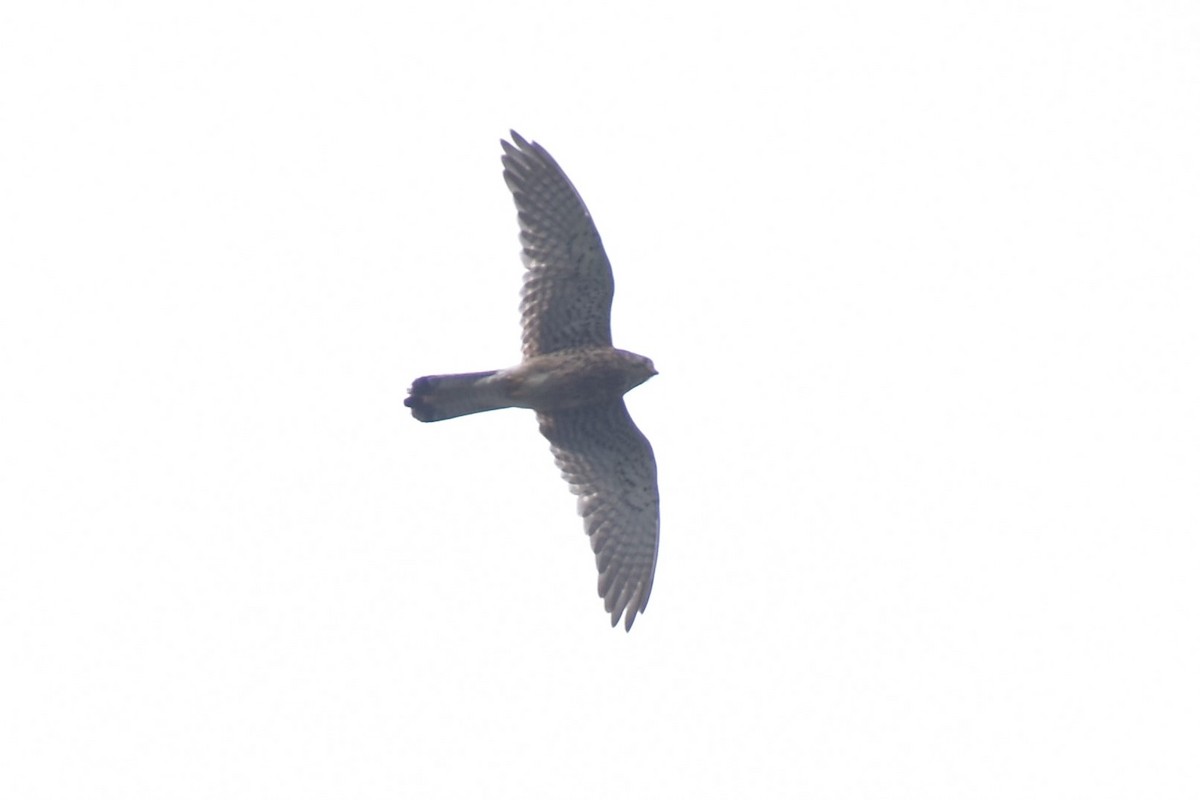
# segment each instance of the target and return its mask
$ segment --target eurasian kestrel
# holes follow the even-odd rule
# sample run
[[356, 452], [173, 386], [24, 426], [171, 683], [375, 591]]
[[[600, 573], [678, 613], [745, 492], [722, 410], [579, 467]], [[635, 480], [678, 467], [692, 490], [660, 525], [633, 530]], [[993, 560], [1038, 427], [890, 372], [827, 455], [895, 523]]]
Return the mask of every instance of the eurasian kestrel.
[[404, 402], [418, 421], [429, 422], [506, 407], [532, 408], [562, 472], [576, 496], [599, 570], [599, 592], [615, 626], [624, 612], [626, 631], [646, 607], [654, 576], [659, 530], [659, 502], [655, 460], [650, 443], [631, 420], [622, 395], [657, 374], [650, 359], [611, 346], [610, 313], [614, 287], [611, 268], [595, 226], [585, 204], [561, 168], [543, 147], [510, 131], [513, 144], [502, 140], [504, 177], [517, 207], [525, 268], [521, 307], [523, 361], [515, 367], [487, 372], [427, 376], [415, 379]]

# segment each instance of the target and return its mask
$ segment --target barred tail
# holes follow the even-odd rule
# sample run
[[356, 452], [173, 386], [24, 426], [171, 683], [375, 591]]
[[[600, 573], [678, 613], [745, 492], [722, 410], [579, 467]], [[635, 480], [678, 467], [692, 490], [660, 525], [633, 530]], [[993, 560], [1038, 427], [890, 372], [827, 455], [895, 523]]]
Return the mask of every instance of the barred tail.
[[404, 405], [412, 409], [413, 416], [423, 422], [432, 422], [512, 406], [501, 385], [489, 380], [497, 371], [427, 376], [416, 379], [409, 390], [410, 396], [404, 400]]

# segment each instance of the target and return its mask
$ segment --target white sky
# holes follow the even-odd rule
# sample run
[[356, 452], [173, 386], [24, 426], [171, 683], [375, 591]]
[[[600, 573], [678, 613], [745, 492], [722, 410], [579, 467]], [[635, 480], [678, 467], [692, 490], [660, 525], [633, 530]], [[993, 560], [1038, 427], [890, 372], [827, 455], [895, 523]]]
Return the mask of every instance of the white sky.
[[[20, 3], [0, 14], [0, 715], [0, 796], [8, 798], [782, 797], [843, 798], [1194, 798], [1200, 790], [1200, 588], [1200, 313], [1200, 6], [1189, 2], [968, 3], [946, 2], [802, 4], [388, 3]], [[509, 366], [519, 357], [517, 227], [497, 142], [512, 127], [549, 148], [589, 203], [616, 269], [615, 344], [653, 357], [661, 374], [627, 398], [659, 456], [663, 535], [654, 594], [631, 634], [608, 627], [583, 526], [530, 413], [513, 410], [422, 426], [400, 404], [414, 376]]]

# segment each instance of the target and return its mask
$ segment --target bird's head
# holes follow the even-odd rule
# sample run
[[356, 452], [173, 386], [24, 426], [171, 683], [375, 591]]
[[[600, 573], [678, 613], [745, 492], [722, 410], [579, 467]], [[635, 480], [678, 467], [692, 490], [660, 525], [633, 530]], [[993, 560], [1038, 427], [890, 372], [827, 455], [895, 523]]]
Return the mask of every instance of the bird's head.
[[627, 372], [629, 380], [629, 390], [643, 383], [652, 377], [658, 374], [651, 359], [637, 354], [625, 351], [626, 359], [630, 367]]

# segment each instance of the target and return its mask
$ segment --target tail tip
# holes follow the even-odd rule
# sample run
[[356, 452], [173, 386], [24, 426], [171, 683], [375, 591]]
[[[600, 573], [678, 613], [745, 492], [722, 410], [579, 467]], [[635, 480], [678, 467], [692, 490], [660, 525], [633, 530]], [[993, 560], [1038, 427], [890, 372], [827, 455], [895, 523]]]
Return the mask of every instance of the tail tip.
[[404, 399], [403, 404], [412, 410], [413, 417], [420, 421], [425, 422], [435, 421], [437, 418], [435, 410], [428, 397], [433, 383], [430, 376], [415, 379], [409, 390], [409, 397]]

